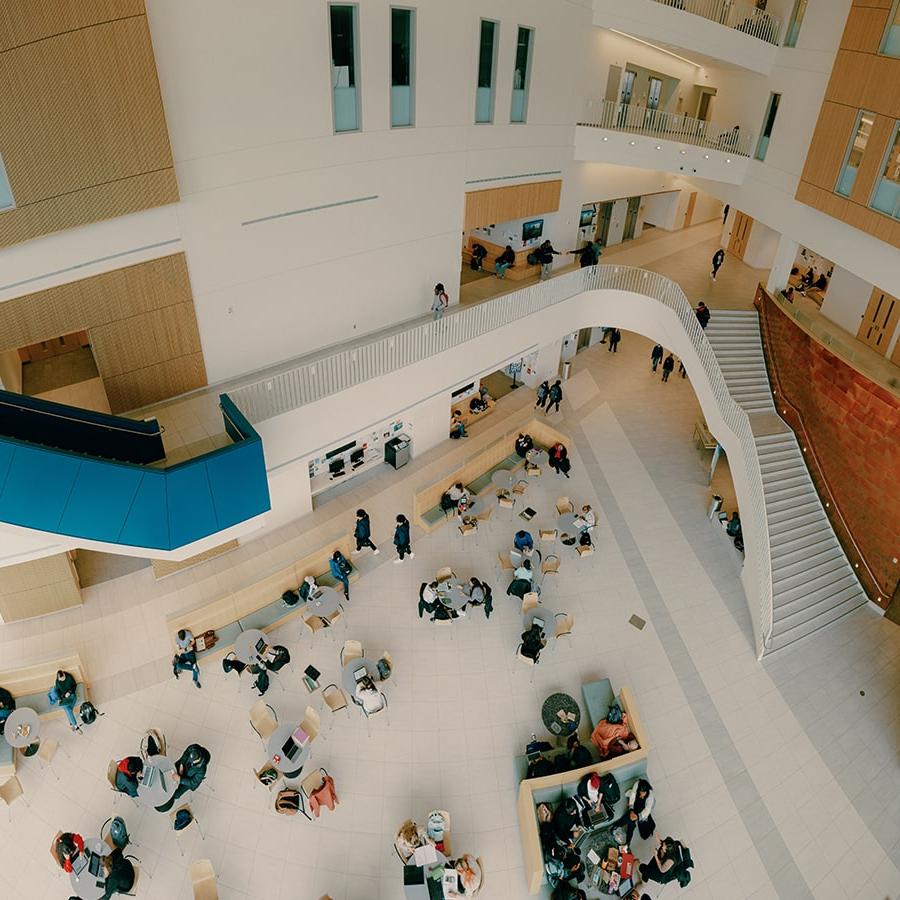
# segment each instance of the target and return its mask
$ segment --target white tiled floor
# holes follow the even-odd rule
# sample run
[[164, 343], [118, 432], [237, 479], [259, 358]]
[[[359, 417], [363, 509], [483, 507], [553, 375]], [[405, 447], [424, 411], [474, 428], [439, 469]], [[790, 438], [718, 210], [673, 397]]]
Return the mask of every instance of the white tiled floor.
[[[251, 776], [266, 757], [246, 718], [253, 698], [216, 665], [205, 671], [202, 691], [170, 677], [163, 611], [197, 603], [193, 585], [231, 581], [257, 548], [244, 548], [171, 581], [164, 603], [143, 590], [146, 570], [93, 588], [86, 621], [92, 638], [79, 648], [109, 680], [103, 717], [81, 737], [69, 735], [59, 722], [47, 727], [72, 757], [57, 757], [58, 782], [32, 759], [20, 762], [20, 775], [31, 807], [13, 806], [12, 827], [0, 812], [0, 881], [14, 898], [68, 897], [46, 850], [57, 828], [92, 835], [115, 809], [105, 775], [108, 760], [136, 752], [140, 735], [150, 725], [164, 730], [175, 754], [196, 739], [212, 751], [211, 784], [191, 800], [207, 839], [193, 838], [182, 859], [165, 816], [118, 801], [145, 864], [137, 896], [173, 900], [191, 896], [187, 870], [190, 859], [211, 858], [223, 897], [358, 900], [402, 897], [400, 866], [390, 845], [401, 821], [440, 806], [451, 812], [454, 849], [482, 856], [486, 870], [485, 900], [525, 900], [512, 762], [539, 723], [542, 697], [560, 688], [580, 697], [580, 684], [601, 676], [632, 687], [653, 741], [648, 770], [657, 794], [658, 829], [686, 840], [696, 860], [693, 885], [680, 895], [701, 898], [896, 897], [900, 895], [897, 739], [900, 630], [865, 609], [831, 629], [758, 665], [754, 657], [737, 558], [722, 532], [705, 519], [707, 458], [689, 440], [697, 405], [687, 380], [662, 385], [648, 374], [649, 343], [627, 333], [616, 356], [599, 347], [578, 356], [572, 401], [555, 425], [573, 438], [571, 481], [546, 473], [529, 490], [526, 501], [540, 512], [531, 529], [550, 524], [557, 495], [592, 503], [600, 513], [594, 556], [580, 561], [564, 548], [561, 574], [544, 601], [575, 616], [574, 640], [545, 654], [532, 684], [512, 657], [522, 625], [495, 560], [521, 521], [499, 510], [473, 541], [448, 527], [415, 541], [416, 558], [393, 566], [391, 550], [359, 558], [363, 576], [353, 590], [346, 632], [310, 641], [293, 622], [275, 636], [291, 648], [298, 671], [311, 662], [323, 672], [323, 683], [339, 680], [339, 640], [357, 637], [372, 655], [389, 649], [397, 667], [388, 689], [390, 719], [373, 720], [371, 738], [358, 711], [342, 714], [316, 743], [311, 762], [334, 774], [342, 805], [315, 823], [275, 815], [270, 796]], [[447, 563], [461, 576], [477, 574], [495, 585], [495, 612], [489, 622], [476, 610], [448, 636], [415, 616], [417, 585]], [[282, 719], [301, 718], [308, 698], [295, 675], [284, 673], [266, 696]], [[51, 620], [1, 634], [4, 650], [17, 643], [60, 645]], [[379, 509], [409, 508], [409, 497], [384, 475], [367, 485]], [[641, 632], [627, 623], [633, 612], [649, 621]], [[522, 390], [509, 403], [527, 404]]]

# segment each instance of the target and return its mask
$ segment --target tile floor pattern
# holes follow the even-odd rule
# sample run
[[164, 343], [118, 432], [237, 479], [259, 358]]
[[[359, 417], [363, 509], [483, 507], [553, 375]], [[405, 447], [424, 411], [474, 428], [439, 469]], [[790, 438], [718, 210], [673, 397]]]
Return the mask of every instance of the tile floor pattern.
[[[575, 615], [573, 640], [545, 653], [532, 686], [512, 657], [522, 627], [517, 604], [507, 597], [494, 559], [521, 520], [498, 510], [472, 541], [448, 527], [416, 540], [414, 561], [393, 566], [390, 552], [360, 558], [363, 577], [353, 590], [346, 631], [310, 642], [293, 622], [274, 636], [292, 648], [298, 670], [310, 662], [323, 672], [323, 683], [338, 679], [340, 639], [357, 637], [371, 654], [389, 649], [397, 667], [388, 688], [390, 721], [374, 719], [370, 738], [356, 709], [338, 716], [317, 742], [309, 765], [323, 765], [334, 775], [342, 804], [316, 823], [276, 816], [268, 793], [251, 777], [266, 755], [247, 722], [252, 696], [215, 666], [205, 670], [203, 691], [169, 677], [104, 704], [106, 715], [82, 737], [71, 736], [56, 721], [46, 729], [70, 754], [54, 761], [58, 782], [30, 759], [19, 766], [30, 808], [16, 804], [11, 827], [0, 814], [0, 882], [15, 898], [69, 897], [48, 856], [48, 842], [58, 827], [93, 834], [115, 809], [126, 817], [145, 868], [138, 896], [174, 900], [190, 897], [189, 860], [209, 856], [218, 873], [221, 897], [358, 900], [401, 897], [400, 868], [390, 844], [398, 823], [439, 806], [451, 811], [454, 849], [481, 855], [486, 868], [485, 900], [525, 900], [515, 802], [517, 787], [510, 762], [537, 729], [542, 698], [558, 688], [578, 696], [581, 682], [604, 676], [633, 688], [653, 744], [649, 761], [660, 830], [684, 838], [698, 862], [690, 889], [662, 893], [697, 898], [895, 898], [900, 896], [897, 739], [900, 630], [866, 609], [858, 611], [820, 636], [758, 664], [753, 655], [747, 610], [732, 546], [704, 516], [706, 459], [688, 439], [698, 407], [687, 380], [663, 385], [649, 374], [649, 342], [626, 333], [616, 356], [598, 346], [575, 359], [579, 387], [555, 425], [572, 436], [573, 474], [569, 482], [548, 472], [528, 489], [527, 502], [541, 512], [532, 525], [551, 524], [554, 500], [562, 493], [598, 508], [597, 553], [584, 561], [565, 554], [558, 584], [546, 592], [545, 604]], [[164, 815], [138, 810], [123, 796], [115, 807], [104, 773], [108, 761], [136, 751], [141, 732], [151, 725], [165, 731], [175, 752], [197, 739], [211, 750], [210, 784], [191, 799], [207, 839], [193, 837], [182, 859]], [[477, 610], [455, 627], [452, 638], [414, 615], [418, 584], [445, 565], [492, 581], [498, 598], [490, 622]], [[282, 719], [301, 718], [308, 695], [289, 673], [266, 696]], [[140, 659], [156, 635], [101, 631], [103, 641]], [[634, 613], [649, 622], [641, 632], [627, 622]], [[114, 583], [97, 586], [95, 603]], [[522, 390], [509, 403], [527, 402]]]

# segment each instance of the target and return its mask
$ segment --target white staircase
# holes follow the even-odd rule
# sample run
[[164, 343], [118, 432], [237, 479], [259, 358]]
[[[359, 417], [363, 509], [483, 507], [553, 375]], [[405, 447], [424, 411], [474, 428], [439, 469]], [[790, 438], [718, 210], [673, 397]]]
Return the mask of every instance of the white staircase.
[[[867, 598], [833, 531], [807, 469], [801, 449], [793, 432], [789, 429], [775, 434], [760, 434], [754, 438], [762, 475], [770, 544], [773, 590], [773, 631], [767, 652], [779, 649], [827, 625], [865, 603]], [[760, 412], [776, 414], [766, 371], [756, 312], [713, 311], [707, 333], [732, 396], [753, 420]]]

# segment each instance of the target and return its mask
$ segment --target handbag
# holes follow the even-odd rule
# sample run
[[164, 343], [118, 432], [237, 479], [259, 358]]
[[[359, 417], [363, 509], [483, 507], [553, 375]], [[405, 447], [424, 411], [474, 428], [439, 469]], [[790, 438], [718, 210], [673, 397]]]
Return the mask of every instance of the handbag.
[[621, 708], [617, 702], [613, 702], [609, 707], [606, 719], [610, 724], [621, 724], [623, 721], [623, 713]]

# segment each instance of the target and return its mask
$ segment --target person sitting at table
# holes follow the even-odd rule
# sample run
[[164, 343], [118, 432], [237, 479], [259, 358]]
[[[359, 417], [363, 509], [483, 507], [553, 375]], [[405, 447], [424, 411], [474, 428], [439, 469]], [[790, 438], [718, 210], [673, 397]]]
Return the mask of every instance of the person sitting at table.
[[434, 581], [429, 584], [423, 582], [420, 587], [418, 610], [419, 618], [423, 618], [423, 613], [426, 612], [432, 614], [435, 610], [438, 599], [438, 582]]
[[58, 670], [54, 684], [49, 693], [48, 698], [51, 704], [60, 706], [64, 711], [70, 727], [73, 732], [81, 731], [73, 710], [77, 701], [77, 683], [73, 675], [63, 670]]
[[200, 672], [196, 654], [194, 634], [188, 629], [180, 629], [176, 634], [176, 644], [177, 650], [173, 660], [173, 672], [176, 679], [180, 677], [180, 671], [191, 671], [193, 682], [197, 688], [201, 687], [199, 678]]
[[590, 531], [596, 526], [596, 515], [589, 504], [584, 504], [580, 515], [575, 518], [574, 523], [577, 528], [582, 532], [586, 531]]
[[163, 805], [155, 808], [160, 812], [167, 812], [171, 810], [177, 800], [185, 793], [198, 790], [206, 776], [211, 756], [208, 750], [201, 745], [195, 743], [189, 745], [175, 763], [175, 772], [180, 781], [171, 799]]
[[102, 864], [106, 875], [102, 900], [109, 900], [116, 894], [124, 894], [129, 892], [135, 884], [135, 871], [132, 863], [125, 856], [121, 848], [115, 848], [109, 856], [102, 857]]
[[6, 720], [16, 708], [16, 703], [15, 699], [7, 689], [0, 687], [0, 735], [3, 735]]
[[526, 657], [532, 659], [536, 663], [538, 662], [540, 653], [546, 644], [543, 630], [539, 624], [532, 624], [530, 628], [521, 635], [521, 654]]
[[454, 507], [458, 509], [460, 505], [468, 505], [468, 494], [461, 482], [458, 482], [452, 486], [447, 493], [453, 503]]
[[459, 618], [459, 612], [447, 606], [442, 602], [438, 601], [435, 605], [431, 618], [432, 622], [439, 620], [444, 621]]
[[452, 898], [472, 896], [478, 892], [481, 886], [482, 876], [476, 859], [469, 854], [465, 854], [457, 860], [448, 860], [446, 867], [455, 868], [458, 876], [458, 887], [456, 891], [452, 890], [444, 896]]
[[553, 812], [551, 820], [552, 829], [558, 844], [571, 847], [581, 832], [580, 817], [576, 801], [570, 797], [559, 804]]
[[532, 535], [527, 530], [519, 530], [514, 537], [514, 545], [515, 549], [521, 552], [532, 551], [534, 544]]
[[370, 676], [366, 675], [360, 679], [356, 686], [354, 694], [356, 702], [369, 714], [380, 711], [384, 706], [384, 701], [381, 693]]
[[305, 603], [318, 591], [318, 586], [313, 575], [306, 575], [298, 590], [301, 602]]
[[484, 607], [485, 616], [489, 619], [492, 612], [492, 595], [490, 586], [473, 576], [471, 577], [468, 592], [471, 604]]
[[581, 744], [577, 733], [569, 736], [567, 743], [567, 752], [569, 765], [569, 769], [578, 769], [592, 764], [593, 758], [589, 750]]
[[352, 571], [352, 567], [350, 563], [338, 548], [336, 549], [329, 561], [329, 569], [332, 576], [343, 585], [343, 591], [346, 599], [349, 600], [349, 576]]
[[587, 774], [580, 779], [576, 790], [577, 796], [583, 800], [588, 809], [598, 813], [602, 811], [603, 801], [603, 793], [601, 787], [601, 776], [595, 772]]
[[623, 712], [621, 722], [616, 723], [610, 722], [606, 719], [599, 720], [591, 735], [591, 740], [599, 752], [601, 759], [605, 759], [638, 749], [638, 744], [630, 730], [627, 714]]
[[75, 861], [84, 853], [84, 841], [82, 836], [76, 833], [59, 833], [54, 843], [53, 850], [55, 858], [62, 869], [69, 874], [73, 871]]
[[515, 451], [520, 458], [525, 459], [529, 451], [534, 448], [534, 443], [532, 437], [527, 434], [519, 433], [515, 443]]
[[531, 580], [517, 578], [513, 578], [507, 589], [507, 595], [511, 596], [515, 596], [521, 599], [528, 593], [533, 591], [534, 586]]
[[413, 856], [416, 849], [423, 846], [428, 842], [425, 830], [409, 819], [400, 829], [395, 839], [395, 846], [405, 865]]
[[468, 437], [464, 421], [462, 419], [460, 410], [453, 410], [450, 422], [449, 437], [453, 439], [466, 438]]
[[567, 882], [563, 882], [556, 887], [551, 894], [550, 900], [587, 900], [587, 896], [583, 890]]
[[143, 769], [143, 762], [140, 757], [130, 756], [118, 761], [115, 781], [117, 790], [127, 794], [132, 797], [137, 797], [139, 783], [142, 779]]
[[532, 583], [534, 575], [530, 559], [524, 559], [519, 567], [516, 568], [514, 572], [514, 578], [518, 580], [525, 580]]
[[635, 828], [637, 828], [641, 838], [647, 840], [655, 831], [656, 826], [651, 814], [654, 803], [654, 796], [652, 787], [646, 779], [640, 778], [635, 783], [630, 790], [625, 793], [626, 810], [623, 816], [616, 824], [625, 828], [626, 832], [626, 843], [630, 846]]

